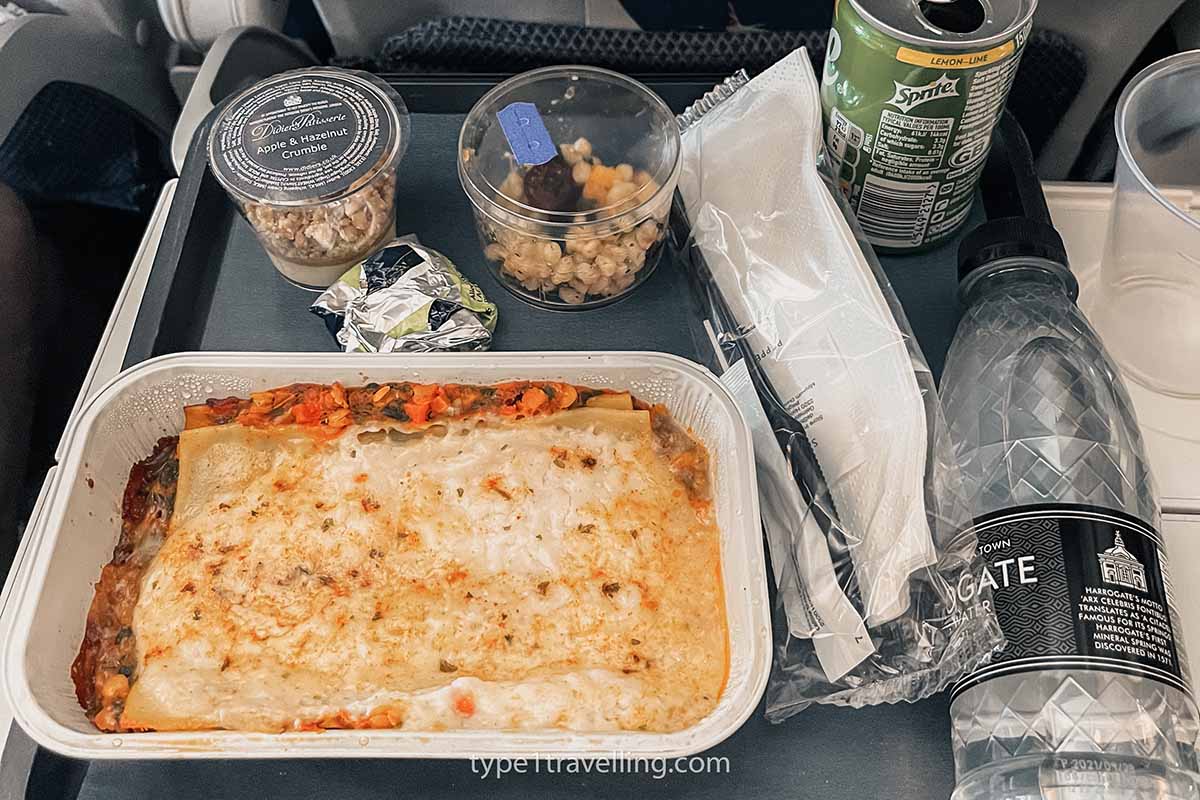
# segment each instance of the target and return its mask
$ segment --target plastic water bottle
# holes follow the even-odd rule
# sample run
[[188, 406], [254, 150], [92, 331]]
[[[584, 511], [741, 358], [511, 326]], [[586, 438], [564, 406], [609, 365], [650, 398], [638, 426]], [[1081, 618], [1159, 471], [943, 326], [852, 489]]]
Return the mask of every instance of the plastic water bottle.
[[963, 679], [953, 690], [951, 712], [957, 783], [954, 800], [1004, 799], [1099, 800], [1110, 798], [1196, 798], [1197, 714], [1159, 524], [1159, 511], [1138, 425], [1127, 391], [1099, 339], [1075, 304], [1078, 288], [1057, 233], [1045, 222], [1017, 217], [990, 221], [966, 238], [960, 251], [960, 292], [964, 313], [948, 357], [941, 393], [975, 520], [974, 529], [986, 571], [960, 593], [988, 585], [1008, 644], [989, 664]]

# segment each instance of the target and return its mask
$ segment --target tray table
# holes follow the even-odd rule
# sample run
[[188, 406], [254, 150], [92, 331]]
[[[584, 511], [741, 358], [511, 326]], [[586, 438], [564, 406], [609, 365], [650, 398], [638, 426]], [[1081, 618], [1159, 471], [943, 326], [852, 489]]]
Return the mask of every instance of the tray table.
[[[919, 703], [854, 710], [815, 706], [778, 727], [766, 723], [760, 709], [735, 735], [694, 762], [663, 765], [663, 772], [615, 773], [593, 764], [570, 772], [563, 763], [532, 762], [500, 779], [482, 776], [482, 765], [450, 761], [265, 761], [85, 762], [68, 760], [36, 747], [18, 729], [11, 732], [4, 752], [25, 765], [25, 795], [73, 800], [136, 797], [281, 799], [320, 793], [344, 798], [447, 797], [515, 797], [610, 798], [615, 795], [722, 799], [732, 797], [790, 798], [948, 797], [953, 784], [947, 700], [944, 695]], [[165, 216], [157, 219], [152, 234], [158, 240], [152, 267], [131, 277], [145, 292], [128, 291], [112, 317], [125, 323], [136, 314], [122, 360], [125, 367], [157, 355], [185, 350], [330, 351], [338, 349], [321, 320], [306, 309], [316, 296], [284, 282], [205, 166], [206, 126], [195, 135]], [[455, 171], [457, 133], [468, 108], [495, 82], [489, 79], [388, 77], [412, 111], [412, 143], [399, 171], [398, 234], [411, 233], [448, 256], [501, 308], [495, 350], [596, 349], [661, 350], [704, 362], [708, 346], [684, 275], [668, 253], [651, 278], [627, 299], [594, 311], [560, 312], [537, 310], [505, 292], [488, 272]], [[882, 260], [936, 376], [958, 320], [955, 241], [917, 256]], [[709, 89], [719, 77], [646, 80], [677, 111]], [[7, 763], [0, 772], [0, 790], [13, 779]], [[115, 362], [112, 350], [97, 354], [98, 364]], [[977, 209], [968, 229], [982, 217]]]

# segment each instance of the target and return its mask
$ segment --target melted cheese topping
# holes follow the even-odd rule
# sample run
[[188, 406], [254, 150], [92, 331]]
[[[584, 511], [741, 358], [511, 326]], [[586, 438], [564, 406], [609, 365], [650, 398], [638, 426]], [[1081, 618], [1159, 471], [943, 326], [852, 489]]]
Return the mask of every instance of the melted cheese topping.
[[715, 707], [727, 673], [727, 635], [719, 568], [719, 540], [706, 503], [692, 500], [657, 449], [646, 412], [588, 409], [517, 422], [464, 420], [414, 435], [362, 425], [326, 442], [295, 427], [259, 429], [233, 425], [190, 429], [180, 436], [178, 492], [166, 542], [144, 574], [133, 621], [139, 665], [121, 719], [126, 728], [278, 730], [317, 727], [371, 726], [426, 730], [473, 728], [674, 731], [693, 725]]

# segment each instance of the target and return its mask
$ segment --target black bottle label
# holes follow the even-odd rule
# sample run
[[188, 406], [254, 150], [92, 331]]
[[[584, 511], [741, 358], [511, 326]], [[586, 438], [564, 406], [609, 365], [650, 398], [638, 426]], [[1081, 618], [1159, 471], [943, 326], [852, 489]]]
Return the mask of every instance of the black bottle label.
[[969, 595], [983, 586], [991, 587], [996, 613], [1008, 644], [990, 663], [965, 677], [954, 687], [953, 697], [991, 678], [1045, 669], [1102, 670], [1155, 680], [1190, 694], [1188, 669], [1174, 619], [1176, 615], [1162, 539], [1157, 530], [1133, 516], [1108, 509], [1072, 504], [1047, 504], [1006, 509], [977, 519], [973, 529], [984, 568], [972, 585], [960, 585], [959, 593]]

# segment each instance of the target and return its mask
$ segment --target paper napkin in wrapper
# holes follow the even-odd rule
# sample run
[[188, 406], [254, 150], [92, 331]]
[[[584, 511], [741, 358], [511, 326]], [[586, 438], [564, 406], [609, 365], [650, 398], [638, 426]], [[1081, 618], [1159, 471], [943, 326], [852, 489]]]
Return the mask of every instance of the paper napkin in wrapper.
[[499, 313], [479, 287], [461, 275], [451, 261], [439, 252], [407, 240], [397, 239], [380, 249], [346, 273], [317, 299], [309, 310], [323, 318], [345, 352], [381, 352], [476, 351], [489, 349]]

